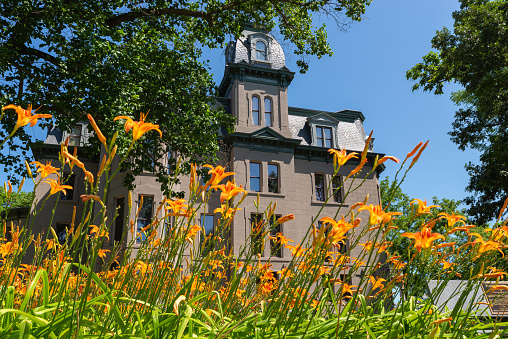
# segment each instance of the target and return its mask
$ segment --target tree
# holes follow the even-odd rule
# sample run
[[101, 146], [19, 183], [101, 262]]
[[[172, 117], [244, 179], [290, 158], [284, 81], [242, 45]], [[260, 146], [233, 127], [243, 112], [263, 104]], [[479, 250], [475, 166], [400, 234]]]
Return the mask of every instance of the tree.
[[[163, 135], [159, 140], [157, 133], [148, 136], [132, 151], [133, 159], [138, 159], [131, 169], [134, 175], [156, 166], [160, 182], [168, 184], [167, 168], [155, 160], [164, 157], [169, 149], [177, 152], [190, 162], [209, 162], [218, 149], [217, 134], [221, 127], [232, 128], [233, 118], [214, 105], [215, 86], [206, 64], [199, 61], [202, 49], [223, 46], [227, 34], [238, 39], [246, 23], [254, 22], [257, 27], [272, 30], [278, 22], [280, 34], [294, 45], [294, 52], [303, 58], [297, 62], [303, 72], [308, 68], [305, 56], [314, 55], [320, 57], [333, 54], [327, 44], [325, 26], [315, 28], [312, 24], [312, 14], [324, 13], [336, 17], [337, 23], [346, 25], [348, 20], [359, 20], [371, 0], [321, 1], [298, 0], [244, 1], [183, 0], [176, 2], [165, 0], [139, 0], [28, 1], [15, 0], [0, 2], [0, 74], [4, 75], [0, 87], [0, 104], [25, 104], [42, 105], [41, 112], [53, 114], [59, 127], [68, 130], [77, 122], [86, 120], [86, 113], [91, 113], [106, 136], [111, 137], [122, 125], [112, 120], [117, 115], [127, 115], [137, 119], [139, 112], [149, 112], [148, 121], [160, 125]], [[16, 139], [9, 142], [10, 153], [0, 155], [0, 163], [9, 166], [17, 165], [21, 169], [18, 159], [26, 157], [31, 138], [24, 130], [20, 130]], [[14, 126], [14, 115], [7, 113], [1, 123], [0, 138], [5, 138]], [[119, 143], [129, 144], [124, 135], [120, 133]], [[93, 140], [90, 150], [97, 149], [98, 142]], [[177, 160], [171, 159], [170, 165], [174, 167]]]
[[437, 52], [432, 51], [423, 57], [423, 62], [417, 64], [406, 73], [407, 78], [416, 81], [413, 90], [421, 88], [425, 91], [432, 91], [436, 94], [442, 94], [444, 83], [455, 81], [464, 88], [452, 94], [452, 100], [458, 105], [464, 106], [455, 113], [455, 120], [452, 125], [451, 138], [462, 151], [467, 147], [478, 150], [482, 153], [479, 164], [467, 163], [466, 168], [470, 176], [470, 180], [466, 190], [472, 194], [463, 201], [469, 206], [468, 213], [478, 224], [484, 224], [496, 217], [508, 193], [508, 173], [506, 169], [508, 162], [508, 153], [506, 149], [508, 138], [508, 56], [508, 32], [506, 28], [508, 21], [508, 2], [504, 0], [460, 0], [461, 8], [453, 13], [454, 23], [453, 33], [445, 28], [437, 32], [432, 41], [432, 46]]
[[30, 207], [33, 201], [34, 197], [34, 192], [26, 192], [22, 191], [18, 193], [12, 192], [10, 197], [8, 197], [3, 187], [0, 187], [0, 213], [7, 209], [22, 207]]

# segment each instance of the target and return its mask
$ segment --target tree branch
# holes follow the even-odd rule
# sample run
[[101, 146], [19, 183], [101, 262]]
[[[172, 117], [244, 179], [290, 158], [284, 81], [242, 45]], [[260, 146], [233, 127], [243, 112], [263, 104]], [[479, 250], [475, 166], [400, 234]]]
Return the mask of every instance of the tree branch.
[[139, 18], [144, 17], [152, 16], [173, 15], [185, 16], [189, 17], [200, 18], [205, 19], [211, 26], [213, 23], [213, 19], [211, 15], [207, 13], [198, 11], [194, 11], [185, 9], [171, 8], [164, 8], [162, 9], [150, 9], [141, 11], [124, 13], [110, 18], [106, 20], [106, 25], [112, 28], [126, 22], [134, 21]]
[[21, 44], [17, 46], [20, 53], [21, 54], [37, 56], [39, 58], [49, 62], [54, 65], [58, 67], [62, 66], [61, 60], [60, 59], [49, 54], [45, 52], [29, 47], [28, 47], [23, 44]]

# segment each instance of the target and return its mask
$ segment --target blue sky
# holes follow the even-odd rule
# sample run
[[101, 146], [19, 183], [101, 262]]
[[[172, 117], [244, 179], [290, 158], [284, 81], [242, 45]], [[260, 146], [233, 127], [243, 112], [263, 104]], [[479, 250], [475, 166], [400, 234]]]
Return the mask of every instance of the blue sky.
[[[451, 30], [453, 25], [452, 12], [460, 7], [457, 0], [374, 0], [365, 13], [365, 20], [353, 24], [347, 33], [339, 32], [333, 22], [327, 22], [328, 36], [334, 55], [320, 59], [312, 58], [309, 71], [304, 75], [297, 73], [288, 90], [288, 99], [291, 106], [333, 111], [344, 109], [361, 110], [366, 117], [364, 126], [367, 133], [374, 129], [375, 151], [403, 158], [418, 142], [429, 140], [429, 145], [401, 187], [410, 197], [431, 200], [434, 195], [440, 198], [463, 199], [469, 194], [463, 190], [469, 181], [463, 165], [469, 161], [478, 162], [478, 153], [471, 151], [462, 152], [451, 142], [447, 132], [451, 130], [451, 124], [457, 107], [449, 100], [450, 93], [459, 88], [453, 84], [445, 87], [445, 94], [438, 96], [428, 93], [410, 91], [413, 83], [405, 79], [405, 72], [431, 50], [431, 40], [436, 31], [446, 26]], [[225, 65], [219, 50], [206, 53], [205, 57], [209, 59], [216, 82], [220, 82]], [[297, 57], [290, 54], [291, 50], [286, 48], [287, 67], [294, 71], [298, 70], [295, 64]], [[382, 176], [393, 177], [398, 167], [390, 162]]]
[[[452, 84], [445, 87], [445, 94], [440, 96], [427, 93], [410, 91], [413, 83], [405, 79], [405, 72], [431, 50], [430, 42], [436, 31], [445, 26], [451, 29], [453, 24], [451, 13], [460, 7], [457, 0], [374, 0], [365, 13], [365, 19], [359, 23], [354, 23], [347, 33], [339, 32], [333, 21], [327, 22], [329, 40], [335, 55], [321, 59], [311, 58], [309, 71], [304, 75], [297, 73], [288, 91], [289, 102], [291, 106], [334, 111], [349, 109], [362, 111], [366, 118], [364, 125], [367, 132], [374, 129], [375, 151], [403, 158], [420, 141], [430, 140], [429, 146], [402, 186], [404, 192], [412, 197], [429, 200], [434, 196], [441, 198], [462, 199], [468, 195], [464, 190], [469, 179], [463, 165], [470, 161], [477, 162], [478, 154], [473, 151], [460, 152], [448, 137], [456, 107], [449, 99], [450, 92], [459, 88]], [[210, 60], [210, 66], [216, 82], [220, 83], [224, 69], [223, 52], [219, 49], [205, 52], [204, 58]], [[293, 71], [297, 71], [296, 58], [288, 47], [286, 51], [287, 65]], [[394, 176], [397, 166], [387, 162], [387, 168], [382, 175]], [[33, 128], [30, 133], [44, 138], [45, 133]], [[5, 181], [5, 173], [0, 173], [0, 179]]]

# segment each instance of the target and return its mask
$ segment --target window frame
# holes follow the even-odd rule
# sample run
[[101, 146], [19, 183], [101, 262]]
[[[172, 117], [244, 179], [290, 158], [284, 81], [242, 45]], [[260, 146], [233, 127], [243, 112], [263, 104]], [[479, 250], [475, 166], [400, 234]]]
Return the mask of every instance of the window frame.
[[155, 199], [154, 195], [148, 194], [138, 194], [137, 209], [136, 211], [140, 211], [141, 214], [141, 209], [143, 209], [143, 207], [140, 208], [141, 197], [143, 197], [143, 206], [146, 202], [145, 197], [150, 197], [151, 199], [151, 204], [152, 204], [150, 212], [150, 218], [141, 218], [141, 220], [148, 220], [148, 224], [140, 228], [138, 227], [140, 219], [138, 214], [136, 221], [135, 243], [138, 245], [142, 244], [148, 237], [147, 235], [147, 231], [144, 232], [145, 236], [145, 238], [143, 238], [143, 234], [142, 233], [139, 237], [138, 235], [143, 228], [147, 226], [151, 223], [154, 216], [154, 213]]
[[[250, 161], [249, 164], [249, 191], [254, 192], [262, 192], [263, 188], [262, 171], [262, 163], [260, 162]], [[259, 170], [259, 175], [258, 177], [254, 177], [252, 172], [252, 165], [257, 165]], [[259, 183], [259, 189], [257, 190], [253, 190], [252, 185], [252, 179], [257, 179]]]
[[[70, 224], [65, 222], [57, 222], [55, 225], [55, 232], [58, 238], [59, 239], [57, 239], [60, 245], [64, 245], [68, 239], [68, 235], [67, 233], [70, 227]], [[59, 232], [62, 230], [61, 227], [63, 227], [63, 230], [65, 232], [62, 242], [59, 236]]]
[[[250, 244], [252, 251], [252, 255], [261, 255], [261, 257], [264, 257], [264, 231], [266, 222], [264, 222], [264, 215], [261, 213], [251, 213], [250, 224], [251, 228], [250, 237]], [[259, 222], [263, 221], [261, 228], [255, 235], [254, 233], [254, 222], [256, 222], [256, 226]]]
[[[313, 200], [314, 200], [318, 202], [325, 202], [326, 200], [326, 194], [325, 196], [327, 184], [326, 183], [326, 174], [320, 172], [317, 172], [313, 173], [313, 186], [314, 190], [313, 195]], [[318, 194], [318, 190], [317, 176], [321, 176], [322, 178], [322, 185], [319, 189], [322, 190], [322, 199], [320, 199]]]
[[[252, 124], [255, 126], [261, 126], [261, 114], [260, 116], [261, 108], [261, 98], [257, 95], [253, 95], [251, 99], [251, 103], [252, 107], [251, 106]], [[256, 99], [257, 101], [257, 110], [255, 110], [254, 100]], [[257, 124], [255, 118], [257, 115]]]
[[[83, 136], [83, 128], [84, 124], [80, 123], [77, 123], [70, 131], [67, 136], [69, 139], [69, 147], [81, 147], [83, 143], [82, 144]], [[79, 134], [73, 134], [74, 130], [79, 130]], [[77, 144], [71, 141], [74, 140], [74, 142], [77, 138]]]
[[[268, 163], [267, 166], [268, 189], [269, 194], [270, 193], [274, 193], [279, 194], [281, 190], [280, 187], [280, 167], [278, 164], [274, 163]], [[271, 175], [270, 166], [274, 166], [276, 169], [276, 178], [271, 178]], [[272, 187], [270, 184], [271, 180], [276, 180], [275, 191], [272, 191]]]
[[[335, 203], [342, 204], [344, 201], [344, 195], [343, 188], [344, 190], [343, 183], [343, 176], [339, 174], [333, 175], [332, 173], [331, 178], [331, 184], [332, 182], [331, 188], [332, 192], [331, 193], [333, 197], [333, 202]], [[338, 178], [339, 182], [338, 188], [335, 184], [335, 180]], [[338, 194], [338, 198], [337, 200], [337, 196]]]
[[65, 202], [74, 202], [75, 198], [75, 196], [74, 192], [76, 189], [76, 174], [71, 172], [64, 172], [62, 175], [62, 180], [59, 182], [63, 185], [68, 185], [74, 187], [71, 189], [65, 189], [66, 193], [65, 195], [63, 191], [61, 191], [60, 194], [59, 200]]
[[[113, 246], [115, 242], [122, 242], [123, 234], [125, 226], [125, 218], [126, 214], [125, 205], [125, 196], [119, 196], [114, 198], [115, 210], [113, 215], [114, 219], [113, 230], [111, 239], [111, 243]], [[123, 207], [118, 208], [120, 205], [118, 200], [123, 199]], [[117, 234], [120, 229], [120, 236]]]
[[[333, 140], [333, 128], [329, 126], [324, 126], [318, 125], [315, 127], [316, 131], [316, 144], [318, 147], [333, 148], [334, 145]], [[326, 138], [326, 131], [329, 131], [330, 135], [330, 138]], [[318, 131], [320, 131], [322, 136], [320, 139], [318, 136]], [[329, 139], [330, 145], [328, 146], [326, 145], [326, 141], [328, 141]]]
[[[264, 123], [265, 127], [273, 127], [273, 101], [271, 97], [264, 97], [263, 101], [264, 109]], [[268, 106], [267, 104], [268, 101]], [[268, 115], [268, 120], [267, 118]]]
[[[280, 241], [270, 239], [270, 257], [275, 258], [284, 258], [284, 248], [280, 243]], [[285, 234], [283, 232], [283, 224], [278, 224], [274, 229], [273, 224], [283, 215], [274, 215], [270, 218], [269, 222], [270, 228], [270, 236], [272, 237], [276, 237], [277, 233]], [[275, 247], [276, 244], [278, 244], [278, 248]], [[275, 250], [276, 251], [278, 252], [274, 255]]]
[[[268, 48], [267, 44], [263, 40], [259, 39], [255, 41], [254, 50], [255, 48], [255, 59], [258, 61], [268, 61]], [[258, 44], [262, 44], [263, 45], [263, 49], [259, 49], [258, 46], [259, 48]]]

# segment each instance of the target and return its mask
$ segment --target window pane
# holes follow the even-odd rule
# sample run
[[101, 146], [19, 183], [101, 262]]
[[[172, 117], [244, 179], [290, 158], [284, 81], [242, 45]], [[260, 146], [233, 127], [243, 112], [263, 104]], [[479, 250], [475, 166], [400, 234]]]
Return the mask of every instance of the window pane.
[[315, 181], [316, 199], [319, 201], [325, 201], [324, 186], [324, 175], [322, 174], [315, 174]]
[[270, 227], [271, 225], [270, 234], [272, 239], [270, 241], [271, 253], [269, 254], [273, 257], [277, 257], [281, 258], [282, 256], [282, 246], [280, 242], [280, 238], [276, 235], [278, 234], [281, 235], [281, 226], [279, 223], [277, 226], [273, 227], [274, 220], [278, 219], [280, 215], [279, 216], [275, 216], [275, 219], [272, 217], [270, 220]]
[[205, 236], [206, 236], [210, 235], [213, 231], [214, 225], [214, 216], [212, 215], [203, 215], [202, 213], [201, 219], [202, 225], [205, 231]]
[[316, 134], [317, 138], [322, 138], [323, 136], [322, 132], [322, 128], [320, 127], [316, 127]]
[[65, 243], [67, 236], [66, 228], [67, 230], [70, 226], [70, 224], [62, 223], [57, 223], [56, 226], [56, 233], [58, 240], [59, 244], [62, 245]]
[[267, 60], [266, 53], [266, 46], [262, 41], [258, 41], [256, 44], [256, 59], [261, 60]]
[[330, 141], [332, 137], [332, 133], [331, 128], [324, 128], [325, 133], [325, 137], [326, 139], [330, 139]]
[[117, 198], [116, 203], [117, 210], [116, 211], [117, 215], [115, 220], [114, 241], [118, 241], [117, 242], [122, 240], [124, 223], [124, 214], [125, 202], [125, 198], [121, 197], [122, 198]]
[[272, 110], [272, 100], [269, 98], [265, 98], [264, 101], [265, 108], [265, 112], [270, 112], [271, 114]]
[[279, 185], [278, 180], [279, 175], [278, 174], [278, 166], [269, 164], [268, 167], [268, 188], [269, 192], [276, 193], [278, 193], [278, 189]]
[[342, 202], [342, 194], [341, 189], [338, 188], [341, 186], [341, 177], [337, 175], [338, 176], [334, 176], [332, 180], [332, 185], [334, 201], [340, 203]]
[[142, 199], [142, 206], [138, 215], [137, 226], [137, 233], [141, 235], [136, 239], [137, 244], [142, 242], [142, 241], [146, 240], [147, 236], [151, 233], [151, 230], [146, 230], [141, 234], [141, 230], [150, 225], [152, 217], [153, 205], [153, 196], [140, 195], [138, 204], [140, 204]]
[[[69, 185], [73, 187], [74, 188], [75, 186], [75, 174], [65, 173], [64, 173], [62, 177], [61, 184], [64, 185]], [[64, 192], [60, 192], [60, 199], [63, 200], [73, 200], [74, 194], [74, 189], [67, 189], [65, 195]]]
[[253, 97], [252, 98], [253, 110], [255, 111], [259, 111], [259, 98], [255, 96]]
[[251, 238], [252, 254], [256, 255], [257, 253], [262, 255], [263, 243], [263, 235], [264, 231], [263, 216], [262, 214], [251, 214]]
[[272, 114], [268, 112], [269, 113], [265, 112], [265, 126], [270, 127], [272, 127]]

